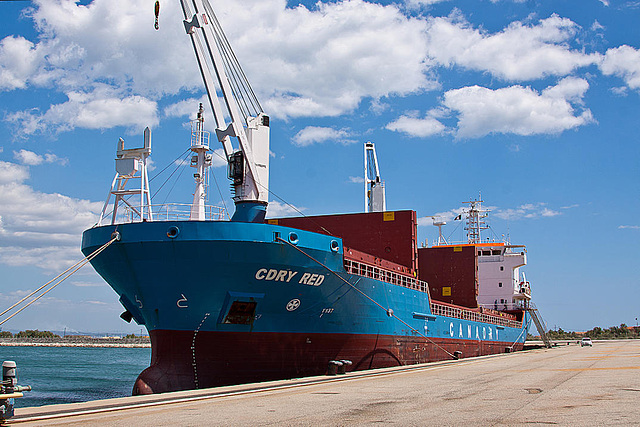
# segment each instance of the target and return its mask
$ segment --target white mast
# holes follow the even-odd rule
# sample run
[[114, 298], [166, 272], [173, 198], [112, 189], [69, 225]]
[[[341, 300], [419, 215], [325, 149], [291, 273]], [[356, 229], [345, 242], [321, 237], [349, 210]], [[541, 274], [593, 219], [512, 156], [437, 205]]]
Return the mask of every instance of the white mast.
[[[180, 0], [185, 18], [184, 24], [186, 31], [190, 36], [217, 126], [216, 135], [223, 146], [229, 167], [229, 178], [233, 181], [234, 199], [236, 210], [231, 220], [245, 222], [263, 222], [268, 201], [269, 159], [269, 117], [264, 114], [227, 40], [208, 0]], [[222, 108], [217, 96], [218, 89], [221, 93], [227, 109]], [[237, 140], [239, 149], [235, 151], [232, 145], [232, 138]], [[225, 117], [230, 117], [231, 122], [227, 125]], [[196, 201], [194, 196], [194, 210]]]
[[[151, 130], [147, 127], [144, 131], [144, 143], [142, 148], [125, 149], [124, 140], [120, 137], [117, 143], [116, 160], [115, 159], [116, 173], [110, 191], [104, 205], [97, 225], [101, 225], [109, 214], [107, 210], [111, 196], [115, 196], [111, 218], [111, 225], [116, 223], [119, 206], [124, 203], [131, 213], [130, 221], [138, 221], [153, 220], [147, 168], [147, 160], [151, 152]], [[127, 199], [135, 195], [140, 195], [139, 205], [133, 204]], [[135, 184], [130, 188], [126, 188], [129, 183]]]
[[469, 208], [466, 212], [466, 223], [465, 230], [467, 231], [468, 243], [481, 243], [481, 230], [485, 230], [488, 229], [484, 220], [488, 215], [489, 210], [483, 210], [481, 204], [483, 200], [472, 200], [468, 202], [462, 202], [470, 204]]
[[209, 132], [204, 131], [204, 107], [200, 104], [197, 118], [191, 122], [191, 150], [196, 154], [192, 156], [190, 166], [196, 168], [194, 175], [196, 185], [194, 195], [190, 216], [190, 220], [205, 220], [205, 212], [206, 190], [209, 166], [212, 164], [212, 155], [208, 153], [209, 149]]
[[381, 181], [380, 173], [374, 144], [371, 142], [364, 143], [364, 172], [365, 212], [379, 212], [386, 211], [386, 203], [384, 182]]

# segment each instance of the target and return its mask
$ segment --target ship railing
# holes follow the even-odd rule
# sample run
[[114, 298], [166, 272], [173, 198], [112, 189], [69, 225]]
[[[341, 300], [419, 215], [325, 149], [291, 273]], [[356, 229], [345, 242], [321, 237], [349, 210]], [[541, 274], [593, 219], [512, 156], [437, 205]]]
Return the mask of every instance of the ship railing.
[[452, 306], [447, 304], [443, 304], [435, 302], [431, 302], [431, 311], [433, 315], [437, 315], [456, 318], [473, 321], [486, 323], [490, 323], [508, 327], [518, 328], [522, 327], [522, 323], [502, 316], [470, 310], [462, 307]]
[[492, 310], [499, 310], [510, 311], [525, 310], [525, 304], [521, 301], [517, 301], [515, 302], [493, 303], [479, 304], [479, 306], [485, 309]]
[[[153, 221], [184, 221], [190, 219], [192, 204], [168, 203], [156, 205], [145, 205], [143, 210], [147, 211], [150, 207], [153, 217]], [[125, 223], [140, 222], [140, 217], [139, 212], [141, 211], [140, 206], [126, 205], [120, 216], [116, 219], [116, 223]], [[216, 221], [223, 221], [227, 213], [223, 207], [210, 205], [205, 205], [205, 220]]]
[[347, 273], [365, 277], [411, 289], [417, 290], [423, 292], [428, 292], [428, 286], [427, 282], [419, 280], [414, 277], [408, 276], [389, 270], [375, 266], [348, 259], [344, 259], [344, 266]]

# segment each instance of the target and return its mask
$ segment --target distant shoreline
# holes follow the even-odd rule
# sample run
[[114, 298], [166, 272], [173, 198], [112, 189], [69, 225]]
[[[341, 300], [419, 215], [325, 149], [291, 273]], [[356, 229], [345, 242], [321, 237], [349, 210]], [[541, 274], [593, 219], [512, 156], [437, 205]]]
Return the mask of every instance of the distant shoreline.
[[75, 347], [118, 348], [150, 348], [151, 346], [148, 337], [134, 338], [95, 338], [87, 337], [77, 338], [0, 338], [0, 347]]

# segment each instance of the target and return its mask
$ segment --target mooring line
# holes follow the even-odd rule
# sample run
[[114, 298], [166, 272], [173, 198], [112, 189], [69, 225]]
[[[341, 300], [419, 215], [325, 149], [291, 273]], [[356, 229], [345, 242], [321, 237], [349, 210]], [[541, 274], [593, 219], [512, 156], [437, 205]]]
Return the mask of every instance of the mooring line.
[[454, 359], [457, 359], [457, 357], [429, 338], [397, 316], [395, 314], [391, 308], [387, 309], [364, 292], [352, 284], [318, 260], [317, 260], [296, 246], [280, 237], [276, 237], [276, 240], [283, 242], [294, 248], [310, 259], [326, 269], [327, 270], [366, 298], [385, 311], [388, 316], [396, 319], [409, 328], [424, 339], [443, 351]]
[[24, 297], [19, 301], [1, 313], [0, 316], [1, 316], [8, 312], [26, 300], [31, 297], [51, 283], [61, 277], [66, 276], [50, 287], [41, 294], [32, 300], [8, 317], [0, 322], [0, 326], [2, 325], [28, 307], [45, 295], [71, 276], [77, 271], [97, 256], [115, 241], [120, 239], [120, 235], [115, 231], [111, 240], [103, 245], [92, 253], [63, 272], [28, 295]]

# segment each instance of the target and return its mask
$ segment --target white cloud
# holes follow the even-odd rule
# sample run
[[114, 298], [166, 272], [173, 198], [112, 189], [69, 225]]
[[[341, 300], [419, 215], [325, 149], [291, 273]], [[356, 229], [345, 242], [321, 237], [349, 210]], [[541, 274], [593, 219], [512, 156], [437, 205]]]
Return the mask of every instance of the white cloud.
[[640, 226], [636, 225], [621, 225], [617, 228], [622, 229], [640, 229]]
[[[491, 212], [491, 216], [506, 220], [535, 219], [545, 217], [554, 217], [562, 214], [561, 212], [548, 208], [546, 202], [524, 204], [516, 208], [500, 208], [493, 206], [483, 206], [483, 209]], [[418, 218], [418, 226], [433, 226], [434, 220], [445, 222], [451, 225], [459, 224], [459, 221], [465, 221], [465, 212], [469, 209], [464, 207], [460, 207], [448, 211], [436, 213], [431, 216], [427, 216]], [[459, 215], [463, 215], [461, 220], [455, 220]]]
[[597, 54], [589, 55], [577, 50], [572, 50], [567, 46], [580, 28], [571, 20], [554, 15], [546, 19], [540, 20], [537, 25], [526, 25], [518, 21], [513, 22], [500, 32], [492, 34], [474, 28], [460, 16], [458, 12], [449, 17], [438, 17], [429, 19], [428, 38], [428, 56], [444, 66], [456, 65], [473, 70], [486, 71], [501, 78], [512, 81], [531, 80], [553, 75], [562, 76], [569, 74], [577, 68], [590, 65], [600, 60]]
[[590, 29], [595, 32], [601, 31], [605, 30], [605, 28], [599, 21], [595, 20], [591, 26]]
[[567, 77], [554, 86], [549, 87], [540, 93], [529, 87], [515, 86], [494, 90], [478, 86], [466, 87], [445, 92], [443, 103], [446, 107], [458, 113], [458, 137], [472, 138], [494, 133], [511, 133], [521, 135], [546, 134], [556, 134], [594, 121], [590, 110], [584, 109], [577, 114], [569, 100], [579, 104], [589, 86], [586, 80], [571, 77]]
[[[190, 120], [195, 120], [197, 115], [199, 103], [204, 105], [205, 129], [210, 129], [212, 130], [216, 128], [215, 120], [207, 97], [206, 95], [199, 98], [189, 98], [170, 105], [164, 108], [163, 113], [165, 117], [186, 117]], [[229, 123], [229, 118], [225, 116], [225, 120]], [[220, 104], [224, 104], [224, 100], [220, 100]]]
[[539, 203], [531, 203], [522, 205], [516, 208], [494, 209], [492, 214], [497, 217], [506, 220], [533, 219], [543, 217], [552, 217], [561, 215], [561, 212], [553, 210], [547, 207], [545, 202], [541, 202]]
[[350, 133], [345, 129], [338, 130], [328, 127], [307, 126], [296, 134], [292, 139], [293, 144], [299, 147], [307, 146], [318, 143], [323, 143], [329, 141], [334, 141], [346, 144], [356, 142], [352, 139], [350, 139]]
[[274, 200], [269, 202], [267, 209], [267, 217], [272, 218], [280, 217], [297, 216], [301, 214], [306, 208], [302, 207], [297, 207], [290, 204], [284, 203], [279, 202]]
[[623, 79], [630, 89], [640, 90], [640, 50], [634, 48], [627, 45], [624, 45], [619, 47], [610, 49], [606, 52], [603, 60], [599, 67], [604, 75], [614, 75]]
[[43, 163], [58, 163], [62, 165], [66, 165], [68, 163], [68, 159], [64, 158], [61, 158], [54, 154], [48, 153], [41, 155], [34, 152], [23, 149], [13, 152], [14, 158], [24, 165], [34, 166], [35, 165], [39, 165]]
[[33, 43], [21, 37], [8, 36], [0, 41], [0, 91], [5, 90], [22, 89], [26, 87], [28, 78], [35, 72], [42, 58], [41, 53]]
[[0, 261], [8, 265], [33, 265], [49, 270], [58, 270], [64, 266], [70, 265], [82, 257], [79, 250], [82, 231], [95, 223], [102, 204], [55, 194], [37, 192], [23, 182], [29, 177], [27, 167], [7, 162], [0, 162], [0, 234]]
[[361, 176], [349, 176], [348, 178], [348, 182], [352, 183], [356, 183], [360, 184], [364, 183], [364, 178]]
[[71, 92], [67, 94], [68, 101], [60, 104], [51, 105], [45, 113], [41, 114], [36, 110], [15, 112], [7, 115], [5, 119], [21, 129], [21, 134], [28, 135], [45, 132], [57, 133], [72, 130], [76, 128], [95, 129], [104, 129], [116, 126], [127, 126], [129, 133], [141, 132], [146, 126], [153, 127], [159, 123], [156, 102], [140, 96], [131, 96], [120, 98], [118, 94], [107, 87], [103, 86], [89, 93], [81, 92]]
[[82, 282], [72, 281], [71, 284], [73, 286], [82, 288], [89, 287], [101, 287], [105, 286], [105, 282], [99, 283], [101, 282]]
[[438, 221], [449, 223], [454, 221], [454, 219], [466, 211], [464, 207], [460, 207], [448, 211], [435, 213], [434, 215], [422, 217], [418, 218], [418, 226], [433, 226], [433, 222], [437, 220]]
[[29, 171], [27, 167], [8, 162], [0, 161], [0, 185], [3, 185], [15, 183], [21, 183], [29, 178]]
[[107, 81], [118, 87], [147, 97], [164, 93], [177, 93], [182, 87], [199, 88], [200, 78], [188, 38], [185, 34], [178, 2], [163, 2], [162, 9], [161, 26], [159, 31], [154, 30], [148, 2], [144, 0], [96, 0], [84, 6], [72, 0], [49, 1], [39, 0], [31, 15], [41, 34], [37, 49], [44, 51], [41, 73], [43, 69], [55, 71], [55, 84], [66, 92], [88, 87], [95, 81]]
[[390, 108], [390, 104], [383, 102], [379, 99], [373, 99], [370, 103], [369, 111], [376, 115], [379, 115]]
[[438, 120], [434, 116], [433, 111], [429, 111], [425, 117], [417, 117], [417, 112], [410, 112], [400, 117], [394, 121], [386, 125], [386, 129], [393, 131], [402, 132], [413, 137], [420, 137], [422, 138], [430, 136], [442, 134], [445, 130], [445, 126]]
[[620, 86], [622, 87], [614, 87], [609, 89], [614, 95], [623, 97], [628, 95], [628, 87], [624, 86]]
[[12, 152], [14, 153], [14, 158], [23, 164], [28, 165], [38, 165], [44, 162], [44, 157], [30, 151], [22, 149], [22, 150]]
[[279, 117], [334, 116], [353, 110], [364, 97], [378, 98], [393, 94], [406, 94], [437, 87], [434, 79], [428, 75], [429, 66], [424, 55], [426, 45], [424, 20], [403, 15], [396, 5], [383, 5], [356, 0], [316, 4], [312, 10], [300, 5], [288, 9], [284, 0], [254, 1], [242, 3], [243, 13], [231, 10], [228, 1], [221, 5], [221, 22], [225, 26], [252, 83], [262, 95], [263, 105], [271, 115]]
[[409, 7], [430, 6], [439, 3], [445, 2], [451, 0], [406, 0], [406, 2]]
[[[123, 126], [136, 130], [158, 123], [156, 101], [184, 90], [200, 90], [202, 85], [192, 48], [182, 24], [182, 12], [176, 2], [163, 3], [159, 31], [154, 31], [147, 0], [96, 0], [86, 5], [70, 0], [51, 1], [39, 0], [29, 14], [39, 31], [37, 44], [13, 35], [4, 39], [0, 48], [0, 90], [33, 87], [53, 87], [69, 97], [68, 102], [52, 106], [43, 113], [28, 111], [15, 112], [8, 117], [28, 135], [50, 128], [59, 133], [78, 127], [93, 129]], [[251, 0], [239, 4], [230, 0], [222, 0], [216, 6], [216, 10], [233, 46], [268, 113], [280, 117], [333, 116], [355, 109], [366, 96], [376, 99], [393, 94], [406, 94], [436, 87], [435, 81], [428, 74], [428, 64], [423, 53], [426, 45], [424, 19], [405, 17], [396, 5], [381, 5], [360, 0], [348, 0], [335, 3], [319, 3], [310, 10], [301, 5], [289, 9], [285, 0]], [[167, 116], [177, 113], [168, 108]], [[138, 114], [131, 114], [135, 105]]]

